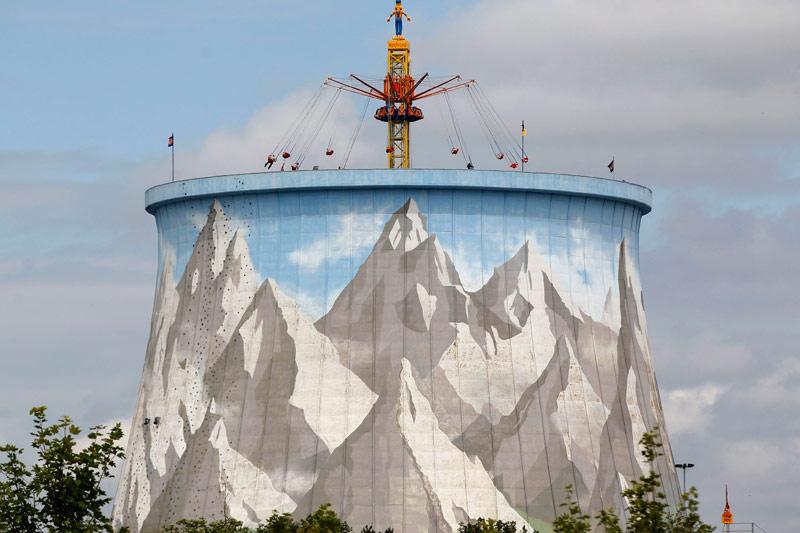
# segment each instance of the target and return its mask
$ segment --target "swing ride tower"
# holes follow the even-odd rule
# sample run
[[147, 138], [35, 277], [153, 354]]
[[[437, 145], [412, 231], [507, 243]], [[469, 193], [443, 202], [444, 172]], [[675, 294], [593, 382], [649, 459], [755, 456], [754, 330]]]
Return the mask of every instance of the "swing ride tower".
[[[422, 109], [415, 105], [418, 101], [442, 95], [450, 117], [444, 124], [450, 144], [450, 154], [463, 156], [466, 169], [475, 169], [460, 123], [459, 113], [455, 111], [450, 95], [457, 91], [466, 95], [469, 105], [496, 160], [504, 160], [513, 171], [529, 160], [514, 133], [506, 125], [475, 79], [463, 79], [460, 75], [432, 77], [427, 72], [416, 79], [411, 72], [411, 53], [409, 40], [402, 34], [402, 17], [408, 18], [403, 9], [401, 0], [396, 0], [395, 10], [387, 22], [394, 16], [396, 33], [387, 43], [387, 74], [380, 80], [350, 74], [347, 78], [327, 78], [314, 94], [291, 127], [267, 156], [265, 167], [270, 170], [282, 158], [282, 163], [275, 169], [296, 171], [301, 169], [311, 147], [328, 119], [342, 92], [347, 92], [380, 101], [381, 105], [374, 111], [374, 118], [387, 124], [386, 156], [388, 169], [408, 169], [412, 168], [411, 123], [425, 119]], [[348, 145], [340, 169], [345, 169], [368, 108], [367, 103], [358, 126]], [[324, 153], [328, 158], [334, 155], [332, 136]], [[322, 96], [325, 89], [334, 89], [330, 97]]]
[[[414, 81], [410, 74], [410, 48], [408, 40], [399, 34], [388, 41], [387, 75], [384, 85], [384, 92], [390, 97], [387, 106], [387, 110], [397, 105], [411, 107], [411, 102], [403, 98], [405, 94], [410, 94], [414, 86]], [[404, 120], [399, 112], [393, 119], [393, 114], [387, 113], [388, 136], [387, 141], [387, 154], [388, 168], [411, 168], [411, 159], [410, 122], [406, 116]]]
[[[414, 105], [415, 101], [443, 94], [458, 89], [469, 88], [475, 80], [465, 81], [459, 76], [453, 76], [440, 83], [421, 89], [421, 85], [430, 77], [427, 72], [416, 81], [411, 73], [410, 62], [411, 53], [409, 41], [402, 34], [402, 17], [408, 18], [403, 9], [401, 0], [396, 0], [396, 7], [393, 15], [396, 20], [396, 34], [388, 41], [387, 52], [387, 70], [382, 90], [352, 73], [347, 81], [328, 77], [325, 83], [327, 86], [380, 100], [384, 104], [375, 111], [374, 119], [387, 123], [387, 165], [389, 169], [411, 169], [411, 123], [424, 119], [423, 111]], [[352, 81], [359, 83], [353, 86]]]

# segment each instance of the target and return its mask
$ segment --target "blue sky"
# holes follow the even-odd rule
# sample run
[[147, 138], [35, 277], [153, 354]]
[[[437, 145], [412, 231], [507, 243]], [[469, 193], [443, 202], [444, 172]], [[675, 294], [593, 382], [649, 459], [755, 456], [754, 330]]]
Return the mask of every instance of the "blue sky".
[[[800, 5], [794, 0], [635, 0], [478, 0], [425, 2], [406, 0], [415, 70], [477, 78], [509, 125], [526, 119], [531, 169], [606, 176], [609, 157], [616, 156], [618, 177], [653, 188], [656, 206], [642, 224], [641, 269], [654, 356], [677, 460], [697, 463], [688, 480], [700, 486], [706, 520], [717, 523], [724, 483], [729, 483], [736, 518], [760, 523], [770, 533], [793, 530], [800, 498], [800, 287], [798, 283], [800, 204]], [[0, 391], [0, 440], [24, 441], [29, 431], [27, 409], [47, 403], [55, 416], [68, 412], [84, 425], [131, 417], [144, 354], [156, 273], [156, 234], [152, 218], [143, 211], [143, 191], [169, 176], [168, 134], [176, 132], [179, 177], [261, 170], [263, 158], [325, 75], [381, 74], [391, 1], [281, 2], [275, 0], [224, 2], [41, 2], [0, 3], [0, 186]], [[417, 133], [414, 162], [420, 166], [455, 166], [432, 106]], [[352, 167], [381, 165], [382, 128], [369, 122], [353, 154]], [[347, 100], [334, 118], [348, 132], [354, 124], [359, 102]], [[465, 124], [483, 168], [493, 165], [474, 125]]]
[[[393, 6], [390, 2], [297, 2], [291, 3], [252, 1], [231, 2], [185, 1], [166, 3], [146, 0], [134, 3], [90, 1], [62, 6], [56, 2], [8, 3], [3, 6], [2, 75], [6, 119], [15, 125], [0, 132], [0, 146], [14, 150], [34, 150], [43, 146], [59, 151], [94, 150], [99, 155], [138, 160], [162, 149], [166, 132], [176, 130], [181, 143], [197, 143], [221, 127], [236, 127], [264, 104], [279, 99], [299, 87], [313, 85], [329, 75], [380, 71], [385, 61], [381, 49], [389, 25], [382, 22]], [[414, 6], [413, 16], [421, 28], [434, 26], [458, 5], [450, 0]]]

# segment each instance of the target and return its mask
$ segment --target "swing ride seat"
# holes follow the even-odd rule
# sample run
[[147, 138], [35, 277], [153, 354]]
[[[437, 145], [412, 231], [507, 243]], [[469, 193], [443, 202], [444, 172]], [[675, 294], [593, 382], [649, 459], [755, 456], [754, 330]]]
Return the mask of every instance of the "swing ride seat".
[[460, 150], [458, 147], [453, 147], [451, 150], [451, 154], [454, 155], [458, 155]]
[[331, 156], [334, 155], [334, 150], [332, 149], [328, 149], [325, 151], [325, 155], [327, 156]]
[[375, 111], [375, 119], [384, 122], [389, 122], [389, 117], [391, 114], [391, 122], [415, 122], [423, 119], [424, 117], [422, 110], [417, 107], [411, 107], [408, 111], [404, 110], [402, 111], [398, 108], [391, 108], [391, 113], [388, 112], [386, 107], [382, 106]]
[[284, 160], [285, 159], [289, 159], [291, 157], [291, 153], [287, 152], [283, 152], [282, 156]]

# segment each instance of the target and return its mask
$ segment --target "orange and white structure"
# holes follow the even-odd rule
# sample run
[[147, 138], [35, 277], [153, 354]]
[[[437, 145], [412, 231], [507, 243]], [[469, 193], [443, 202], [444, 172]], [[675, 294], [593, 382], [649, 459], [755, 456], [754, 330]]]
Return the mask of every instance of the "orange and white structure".
[[734, 522], [734, 516], [731, 510], [729, 502], [728, 491], [727, 485], [726, 484], [725, 495], [725, 506], [721, 516], [722, 526], [723, 524], [723, 531], [730, 532], [730, 527]]
[[409, 40], [402, 34], [402, 19], [411, 20], [402, 7], [402, 0], [396, 0], [395, 9], [387, 20], [395, 19], [395, 34], [387, 43], [387, 72], [383, 82], [383, 90], [351, 73], [350, 78], [361, 85], [352, 85], [350, 81], [328, 78], [324, 85], [380, 100], [384, 103], [374, 114], [375, 119], [387, 123], [387, 166], [391, 169], [411, 169], [411, 158], [410, 123], [424, 119], [423, 111], [414, 105], [415, 101], [473, 85], [475, 80], [465, 81], [459, 76], [453, 76], [442, 82], [420, 91], [420, 86], [428, 77], [427, 72], [417, 80], [411, 75], [411, 53]]

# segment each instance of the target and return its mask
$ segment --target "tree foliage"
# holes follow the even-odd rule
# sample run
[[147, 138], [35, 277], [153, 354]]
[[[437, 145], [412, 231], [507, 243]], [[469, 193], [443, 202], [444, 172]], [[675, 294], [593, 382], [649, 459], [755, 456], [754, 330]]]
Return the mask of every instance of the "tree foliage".
[[574, 493], [574, 489], [572, 485], [565, 486], [566, 498], [564, 502], [559, 505], [567, 510], [554, 520], [553, 525], [555, 533], [587, 533], [591, 531], [591, 525], [590, 516], [582, 512]]
[[298, 533], [348, 533], [352, 532], [352, 528], [335, 513], [331, 508], [329, 504], [323, 504], [320, 508], [300, 522]]
[[[620, 521], [614, 510], [603, 510], [595, 518], [598, 525], [607, 533], [712, 533], [714, 528], [703, 523], [699, 516], [697, 490], [693, 487], [686, 493], [681, 496], [681, 507], [676, 511], [671, 511], [661, 487], [661, 477], [654, 468], [654, 463], [661, 455], [662, 444], [659, 439], [659, 432], [657, 428], [644, 434], [639, 442], [642, 447], [641, 453], [650, 467], [648, 473], [631, 482], [629, 488], [622, 491], [623, 500], [627, 503], [625, 529], [620, 525]], [[571, 487], [567, 486], [567, 500], [561, 505], [568, 509], [554, 521], [554, 532], [559, 533], [581, 533], [591, 531], [592, 525], [590, 517], [582, 512]]]
[[670, 533], [711, 533], [716, 529], [702, 522], [699, 513], [699, 499], [696, 487], [691, 487], [688, 491], [681, 496], [681, 506], [670, 518], [671, 526]]
[[[516, 533], [517, 529], [516, 522], [512, 521], [505, 522], [500, 520], [478, 518], [476, 521], [468, 523], [463, 523], [459, 525], [458, 533]], [[524, 525], [522, 531], [526, 533], [527, 529]]]
[[23, 533], [50, 531], [81, 533], [112, 532], [111, 521], [104, 514], [104, 506], [111, 502], [100, 483], [111, 476], [116, 463], [123, 458], [124, 452], [119, 443], [123, 436], [119, 423], [109, 430], [102, 426], [92, 427], [86, 436], [89, 445], [79, 448], [76, 440], [82, 431], [66, 415], [54, 424], [48, 424], [45, 406], [30, 409], [34, 427], [32, 447], [37, 459], [30, 467], [23, 460], [24, 449], [8, 444], [0, 446], [0, 453], [5, 458], [0, 464], [0, 531]]
[[[111, 477], [117, 462], [123, 458], [123, 450], [119, 443], [123, 436], [119, 423], [110, 429], [100, 426], [92, 427], [85, 437], [88, 444], [79, 447], [77, 440], [82, 431], [66, 415], [53, 424], [48, 424], [45, 407], [36, 407], [30, 410], [34, 427], [31, 451], [36, 457], [31, 465], [26, 464], [24, 450], [8, 443], [0, 448], [0, 532], [27, 533], [61, 532], [80, 533], [113, 532], [111, 522], [102, 511], [112, 501], [103, 490], [102, 481]], [[624, 526], [613, 509], [602, 510], [594, 519], [582, 511], [574, 487], [567, 485], [565, 501], [561, 505], [564, 511], [553, 523], [554, 533], [590, 533], [595, 526], [606, 533], [712, 533], [714, 528], [702, 522], [698, 510], [698, 491], [693, 487], [682, 495], [680, 508], [671, 510], [662, 491], [661, 479], [653, 464], [662, 454], [659, 433], [656, 429], [644, 434], [640, 441], [642, 455], [650, 466], [647, 473], [632, 481], [622, 494], [627, 505]], [[352, 533], [352, 528], [326, 503], [302, 520], [295, 520], [292, 514], [275, 512], [255, 529], [249, 529], [236, 519], [209, 521], [205, 519], [184, 519], [163, 529], [161, 533]], [[458, 533], [514, 533], [518, 531], [516, 523], [484, 518], [459, 525]], [[370, 526], [365, 526], [360, 533], [379, 533]], [[529, 530], [523, 526], [521, 532], [525, 533]], [[394, 533], [391, 528], [383, 533]]]
[[298, 533], [299, 528], [299, 524], [295, 521], [290, 513], [278, 514], [275, 510], [269, 519], [258, 527], [256, 531], [259, 533]]
[[[275, 511], [264, 523], [259, 525], [255, 530], [244, 527], [241, 521], [229, 518], [221, 521], [209, 521], [201, 519], [182, 520], [163, 529], [161, 533], [301, 533], [352, 533], [351, 527], [332, 510], [330, 504], [324, 504], [313, 513], [297, 522], [290, 513], [279, 514]], [[392, 533], [390, 529], [386, 533]]]
[[223, 520], [211, 522], [201, 519], [182, 520], [163, 529], [163, 533], [251, 533], [250, 529], [243, 526], [242, 522], [231, 518]]
[[[368, 525], [363, 527], [360, 533], [379, 533], [381, 532], [375, 530], [371, 525]], [[393, 528], [387, 528], [384, 533], [394, 533], [394, 532]]]

